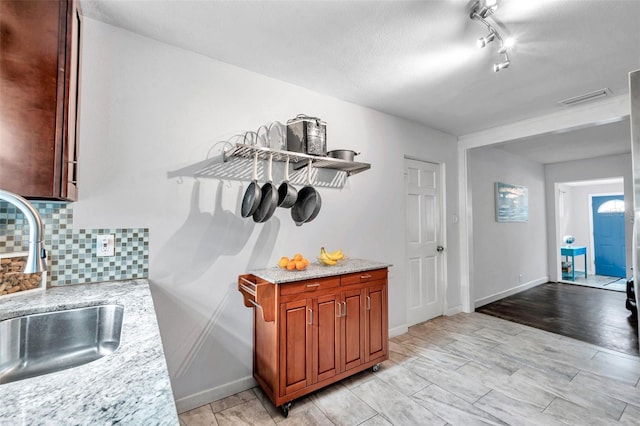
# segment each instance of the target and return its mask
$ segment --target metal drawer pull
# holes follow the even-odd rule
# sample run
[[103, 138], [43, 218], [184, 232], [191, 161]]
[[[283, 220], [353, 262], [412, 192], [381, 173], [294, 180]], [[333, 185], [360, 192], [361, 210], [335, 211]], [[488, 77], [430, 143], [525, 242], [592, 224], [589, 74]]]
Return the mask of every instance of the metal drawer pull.
[[346, 301], [344, 302], [342, 302], [344, 306], [343, 315], [345, 318], [347, 315], [347, 306]]
[[316, 283], [312, 284], [307, 284], [306, 287], [319, 287], [320, 285], [320, 283]]
[[338, 316], [338, 318], [342, 316], [341, 309], [341, 304], [339, 301], [337, 304], [338, 310], [337, 318]]
[[368, 274], [364, 274], [366, 275], [361, 275], [360, 278], [363, 279], [367, 279], [372, 278], [372, 275]]
[[311, 325], [313, 324], [313, 311], [312, 309], [308, 309], [309, 313], [309, 315], [310, 319], [308, 324]]
[[367, 296], [367, 310], [371, 310], [371, 301], [370, 296]]

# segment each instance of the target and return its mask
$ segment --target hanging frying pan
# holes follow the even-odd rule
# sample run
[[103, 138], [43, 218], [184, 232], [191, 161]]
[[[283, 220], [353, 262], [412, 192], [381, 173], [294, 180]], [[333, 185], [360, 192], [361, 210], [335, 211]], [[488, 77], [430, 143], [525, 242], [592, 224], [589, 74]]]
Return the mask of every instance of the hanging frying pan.
[[258, 184], [257, 179], [257, 165], [258, 155], [257, 151], [254, 155], [253, 172], [253, 177], [251, 182], [246, 190], [242, 201], [241, 212], [241, 216], [246, 218], [253, 215], [257, 211], [261, 201], [261, 190]]
[[274, 213], [278, 203], [278, 191], [276, 187], [272, 182], [272, 166], [273, 154], [271, 154], [269, 158], [268, 169], [268, 179], [262, 187], [261, 192], [261, 198], [258, 209], [253, 213], [253, 220], [258, 223], [266, 222]]
[[307, 185], [300, 190], [296, 201], [291, 210], [291, 216], [298, 227], [305, 223], [312, 221], [319, 213], [321, 206], [321, 198], [319, 193], [311, 184], [311, 174], [312, 162], [310, 159], [307, 169]]
[[287, 208], [291, 208], [295, 203], [297, 199], [298, 193], [297, 189], [293, 185], [289, 183], [289, 158], [287, 155], [285, 166], [285, 173], [283, 181], [278, 188], [278, 207]]

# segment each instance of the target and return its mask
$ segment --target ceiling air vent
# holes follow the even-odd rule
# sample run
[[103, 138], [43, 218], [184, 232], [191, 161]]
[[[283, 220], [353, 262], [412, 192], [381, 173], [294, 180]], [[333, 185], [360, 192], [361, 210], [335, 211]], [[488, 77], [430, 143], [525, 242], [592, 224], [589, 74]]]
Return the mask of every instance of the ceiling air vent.
[[559, 100], [559, 104], [567, 107], [586, 102], [591, 101], [609, 96], [612, 94], [609, 88], [605, 88], [595, 91], [591, 92], [577, 96], [560, 101]]

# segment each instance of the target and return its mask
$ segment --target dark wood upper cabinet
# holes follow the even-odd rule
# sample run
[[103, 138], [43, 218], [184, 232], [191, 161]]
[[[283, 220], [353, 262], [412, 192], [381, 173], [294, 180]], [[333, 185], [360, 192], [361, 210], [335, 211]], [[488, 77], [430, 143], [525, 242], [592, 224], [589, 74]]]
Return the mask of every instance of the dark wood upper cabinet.
[[77, 171], [81, 34], [81, 15], [77, 0], [22, 1], [0, 0], [0, 188], [10, 191], [31, 199], [77, 200]]

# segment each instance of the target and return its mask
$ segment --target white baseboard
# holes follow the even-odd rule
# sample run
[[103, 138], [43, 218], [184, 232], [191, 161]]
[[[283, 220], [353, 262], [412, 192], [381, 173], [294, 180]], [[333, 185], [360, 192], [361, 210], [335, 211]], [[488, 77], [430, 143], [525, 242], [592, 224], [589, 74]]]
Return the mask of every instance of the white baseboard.
[[538, 279], [522, 284], [507, 290], [502, 291], [486, 297], [479, 299], [474, 302], [474, 307], [477, 308], [484, 305], [488, 304], [506, 297], [526, 290], [549, 281], [549, 277], [543, 277]]
[[457, 306], [453, 307], [447, 309], [445, 313], [446, 316], [452, 316], [457, 314], [463, 312], [462, 304]]
[[252, 376], [248, 376], [232, 382], [216, 387], [204, 390], [195, 394], [189, 395], [176, 400], [176, 408], [179, 414], [218, 400], [254, 387], [258, 385]]
[[389, 338], [391, 338], [404, 334], [408, 332], [408, 327], [405, 323], [403, 325], [389, 329]]

